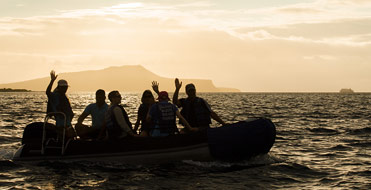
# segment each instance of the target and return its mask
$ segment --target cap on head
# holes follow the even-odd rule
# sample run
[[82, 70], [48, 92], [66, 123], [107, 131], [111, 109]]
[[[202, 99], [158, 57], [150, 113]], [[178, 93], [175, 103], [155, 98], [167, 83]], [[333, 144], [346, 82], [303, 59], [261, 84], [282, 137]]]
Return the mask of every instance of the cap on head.
[[170, 100], [169, 96], [168, 98], [168, 93], [166, 91], [162, 91], [159, 93], [158, 100], [162, 101], [160, 100]]
[[58, 86], [63, 87], [68, 87], [68, 84], [66, 80], [62, 79], [58, 81]]
[[187, 93], [188, 91], [193, 89], [194, 91], [196, 89], [194, 84], [192, 83], [188, 84], [187, 84], [185, 88], [186, 90]]

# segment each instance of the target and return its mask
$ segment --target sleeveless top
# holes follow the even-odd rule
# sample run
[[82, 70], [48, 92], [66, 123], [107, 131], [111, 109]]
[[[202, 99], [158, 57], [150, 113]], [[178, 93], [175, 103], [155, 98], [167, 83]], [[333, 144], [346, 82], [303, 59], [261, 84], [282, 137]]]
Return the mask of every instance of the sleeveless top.
[[106, 124], [106, 128], [108, 133], [109, 138], [114, 139], [116, 139], [123, 135], [121, 134], [126, 132], [120, 127], [120, 126], [117, 121], [113, 111], [116, 107], [119, 107], [121, 110], [125, 120], [129, 127], [130, 128], [132, 129], [132, 125], [130, 121], [127, 113], [124, 108], [120, 105], [113, 105], [115, 106], [111, 106], [107, 111], [105, 117]]

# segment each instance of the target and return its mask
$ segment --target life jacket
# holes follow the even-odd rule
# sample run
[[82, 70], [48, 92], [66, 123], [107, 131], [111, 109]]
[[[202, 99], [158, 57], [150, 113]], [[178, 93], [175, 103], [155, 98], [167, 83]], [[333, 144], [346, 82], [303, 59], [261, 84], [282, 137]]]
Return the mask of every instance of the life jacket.
[[116, 106], [111, 106], [107, 111], [105, 117], [106, 124], [106, 128], [108, 133], [109, 138], [113, 138], [113, 139], [117, 138], [121, 135], [123, 131], [119, 124], [118, 123], [115, 116], [113, 112], [114, 108], [119, 107], [121, 110], [123, 114], [125, 120], [129, 127], [130, 128], [132, 129], [132, 125], [130, 121], [127, 113], [124, 108], [120, 105], [114, 105]]
[[173, 134], [178, 131], [176, 123], [176, 114], [173, 108], [174, 108], [173, 104], [169, 103], [157, 103], [155, 104], [158, 114], [158, 118], [152, 118], [154, 122], [154, 126], [151, 127], [151, 130], [157, 129], [155, 130], [160, 130], [160, 133], [164, 133]]
[[[208, 126], [210, 123], [211, 125], [210, 111], [207, 107], [204, 99], [197, 97], [192, 101], [188, 98], [185, 99], [182, 103], [182, 107], [183, 107], [180, 113], [181, 113], [184, 118], [188, 121], [191, 126], [191, 127], [195, 127]], [[194, 117], [192, 118], [191, 114], [194, 114]], [[192, 103], [193, 105], [193, 110], [192, 107]]]
[[[72, 118], [74, 114], [71, 107], [70, 102], [66, 95], [64, 94], [59, 93], [58, 91], [54, 91], [49, 99], [49, 96], [48, 98], [47, 109], [47, 113], [54, 112], [62, 112], [66, 115], [67, 119], [67, 121]], [[58, 96], [59, 102], [60, 103], [56, 106], [56, 110], [53, 110], [52, 106], [53, 106], [51, 101], [49, 100], [54, 96]], [[56, 117], [63, 117], [60, 115], [56, 115]]]

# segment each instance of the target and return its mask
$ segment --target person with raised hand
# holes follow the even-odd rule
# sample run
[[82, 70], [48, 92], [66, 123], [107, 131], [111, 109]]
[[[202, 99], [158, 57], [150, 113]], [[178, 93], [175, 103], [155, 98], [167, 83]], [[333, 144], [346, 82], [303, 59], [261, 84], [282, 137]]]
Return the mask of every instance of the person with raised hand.
[[147, 121], [151, 121], [154, 124], [150, 131], [150, 136], [155, 137], [162, 137], [166, 136], [173, 135], [179, 132], [176, 123], [176, 117], [180, 118], [179, 119], [189, 131], [195, 131], [199, 130], [196, 128], [192, 128], [180, 113], [177, 107], [168, 101], [170, 101], [170, 100], [166, 91], [161, 91], [159, 94], [158, 98], [159, 102], [151, 106], [149, 113], [147, 115]]
[[66, 80], [62, 79], [57, 82], [58, 86], [54, 89], [53, 93], [51, 90], [54, 82], [57, 79], [58, 75], [56, 75], [54, 70], [53, 69], [50, 73], [50, 77], [51, 79], [49, 84], [46, 90], [46, 94], [48, 98], [47, 109], [47, 113], [56, 112], [61, 112], [65, 114], [66, 118], [66, 124], [65, 122], [65, 118], [60, 114], [54, 114], [54, 118], [56, 121], [56, 125], [59, 131], [63, 128], [61, 127], [67, 126], [67, 137], [71, 137], [76, 135], [75, 134], [74, 130], [72, 127], [71, 122], [73, 118], [74, 114], [72, 110], [70, 102], [66, 94], [67, 91], [69, 86]]
[[[186, 85], [185, 89], [187, 96], [187, 98], [178, 99], [179, 90], [180, 90], [182, 86], [182, 81], [181, 83], [177, 77], [175, 80], [175, 85], [176, 89], [173, 96], [173, 104], [177, 105], [178, 107], [183, 109], [180, 112], [183, 117], [187, 120], [191, 127], [196, 128], [200, 130], [205, 130], [210, 127], [211, 122], [211, 118], [215, 120], [224, 126], [226, 124], [211, 108], [209, 104], [203, 98], [197, 97], [195, 85], [191, 83]], [[186, 127], [184, 132], [189, 132]]]

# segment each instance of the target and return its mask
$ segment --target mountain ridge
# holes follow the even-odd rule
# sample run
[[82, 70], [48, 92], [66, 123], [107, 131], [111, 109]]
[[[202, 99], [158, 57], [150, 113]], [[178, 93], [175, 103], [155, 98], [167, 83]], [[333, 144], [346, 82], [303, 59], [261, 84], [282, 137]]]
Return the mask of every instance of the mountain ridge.
[[[160, 90], [165, 90], [171, 92], [175, 90], [174, 79], [170, 78], [162, 77], [148, 70], [140, 65], [125, 65], [123, 66], [114, 66], [98, 70], [89, 70], [76, 72], [58, 73], [58, 77], [57, 80], [63, 79], [67, 80], [70, 86], [69, 90], [70, 92], [89, 91], [95, 91], [98, 89], [103, 89], [107, 91], [118, 90], [124, 92], [142, 92], [147, 89], [151, 89], [151, 81], [157, 81], [161, 85], [159, 86]], [[9, 88], [26, 89], [34, 91], [44, 91], [49, 83], [51, 77], [45, 77], [23, 81], [4, 84], [0, 84], [0, 88]], [[240, 92], [240, 90], [233, 88], [216, 87], [211, 80], [203, 79], [180, 79], [183, 83], [182, 89], [184, 90], [185, 85], [189, 83], [194, 83], [198, 92]], [[57, 85], [55, 81], [54, 88]]]

